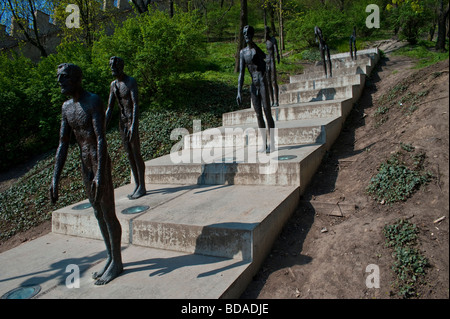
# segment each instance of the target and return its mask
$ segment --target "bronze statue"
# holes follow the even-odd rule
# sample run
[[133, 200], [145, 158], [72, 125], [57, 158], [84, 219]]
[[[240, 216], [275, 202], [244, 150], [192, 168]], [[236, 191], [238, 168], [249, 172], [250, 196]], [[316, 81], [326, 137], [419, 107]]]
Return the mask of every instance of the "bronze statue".
[[115, 212], [114, 191], [111, 173], [111, 161], [107, 149], [105, 117], [104, 106], [98, 95], [85, 91], [82, 87], [82, 70], [74, 64], [65, 63], [58, 66], [57, 73], [58, 80], [62, 93], [70, 97], [62, 106], [62, 114], [59, 145], [56, 152], [54, 173], [50, 189], [50, 198], [53, 204], [58, 200], [58, 186], [61, 174], [67, 157], [70, 139], [72, 132], [80, 149], [81, 169], [86, 192], [94, 210], [107, 250], [107, 260], [103, 270], [92, 274], [96, 285], [104, 285], [118, 276], [123, 270], [121, 254], [121, 227]]
[[124, 60], [118, 57], [111, 57], [110, 62], [110, 66], [112, 73], [116, 80], [112, 81], [110, 87], [110, 92], [107, 111], [106, 112], [106, 121], [108, 125], [112, 116], [112, 112], [117, 99], [120, 111], [119, 129], [124, 147], [127, 154], [136, 186], [133, 192], [127, 196], [130, 199], [136, 199], [146, 194], [145, 177], [145, 164], [141, 155], [139, 131], [138, 87], [134, 78], [127, 75], [123, 72], [124, 66]]
[[266, 60], [267, 64], [267, 68], [268, 76], [267, 74], [268, 81], [272, 81], [268, 85], [270, 97], [272, 102], [272, 106], [279, 107], [279, 101], [278, 99], [279, 91], [277, 80], [275, 56], [279, 65], [280, 61], [280, 57], [276, 38], [274, 36], [270, 36], [270, 29], [267, 25], [265, 28], [265, 33], [266, 47], [268, 52]]
[[314, 29], [316, 40], [316, 42], [319, 42], [319, 48], [324, 69], [325, 75], [327, 78], [327, 67], [325, 57], [327, 57], [329, 68], [330, 77], [332, 77], [332, 66], [331, 62], [329, 49], [328, 46], [325, 41], [321, 30], [318, 26], [315, 26]]
[[247, 46], [240, 51], [240, 68], [238, 82], [237, 104], [241, 105], [242, 101], [241, 96], [241, 92], [244, 81], [245, 69], [246, 66], [252, 78], [250, 90], [252, 103], [256, 113], [258, 126], [262, 132], [266, 127], [263, 115], [263, 109], [267, 122], [268, 129], [267, 131], [271, 141], [269, 149], [267, 146], [267, 142], [266, 138], [263, 138], [263, 145], [259, 152], [274, 151], [275, 147], [273, 140], [273, 134], [269, 131], [276, 126], [275, 125], [271, 112], [270, 99], [269, 94], [265, 59], [266, 57], [265, 53], [253, 42], [254, 28], [248, 25], [243, 28], [243, 33]]
[[355, 28], [354, 26], [352, 35], [351, 35], [349, 40], [350, 52], [351, 57], [352, 61], [354, 58], [356, 61], [357, 57], [356, 40], [356, 26]]

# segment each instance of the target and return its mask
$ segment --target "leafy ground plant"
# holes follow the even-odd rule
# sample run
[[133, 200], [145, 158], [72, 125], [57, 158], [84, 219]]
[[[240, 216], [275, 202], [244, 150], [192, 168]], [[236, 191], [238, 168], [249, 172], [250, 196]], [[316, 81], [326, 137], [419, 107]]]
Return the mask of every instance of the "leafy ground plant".
[[369, 185], [366, 190], [368, 194], [372, 196], [376, 200], [380, 202], [390, 204], [396, 202], [407, 200], [420, 186], [429, 182], [433, 174], [424, 171], [424, 162], [426, 158], [426, 153], [416, 153], [413, 145], [401, 143], [401, 148], [386, 161], [381, 164], [378, 169], [378, 173], [371, 179]]
[[417, 243], [418, 233], [418, 229], [416, 225], [409, 222], [408, 220], [401, 219], [393, 224], [385, 226], [384, 231], [384, 235], [386, 239], [386, 246], [393, 248], [393, 255], [395, 259], [394, 265], [392, 267], [397, 277], [394, 285], [398, 290], [398, 295], [404, 298], [409, 298], [417, 295], [416, 289], [422, 278], [425, 274], [425, 269], [428, 264], [427, 259], [421, 255], [420, 251], [414, 247]]

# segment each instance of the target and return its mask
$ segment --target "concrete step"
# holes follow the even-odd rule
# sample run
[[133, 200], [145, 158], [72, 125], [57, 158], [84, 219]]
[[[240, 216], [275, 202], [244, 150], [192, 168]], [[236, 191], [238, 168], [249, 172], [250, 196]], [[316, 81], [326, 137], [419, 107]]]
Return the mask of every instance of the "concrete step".
[[[115, 190], [116, 210], [124, 235], [122, 245], [123, 273], [105, 286], [95, 286], [91, 274], [101, 269], [106, 259], [105, 246], [93, 217], [93, 209], [75, 210], [71, 208], [85, 204], [86, 200], [53, 212], [53, 232], [0, 254], [0, 263], [3, 269], [0, 275], [0, 296], [20, 286], [39, 285], [40, 289], [36, 299], [158, 299], [169, 298], [198, 299], [239, 298], [269, 252], [274, 241], [292, 212], [296, 209], [299, 201], [299, 191], [297, 187], [238, 186], [234, 185], [223, 186], [149, 185], [147, 195], [131, 202], [126, 196], [132, 189], [131, 184]], [[68, 276], [74, 275], [67, 270], [68, 266], [78, 266], [80, 271], [79, 288], [71, 289], [66, 286]], [[135, 215], [122, 214], [122, 210], [137, 205], [148, 205], [149, 210]], [[91, 230], [79, 232], [84, 228]], [[76, 220], [76, 224], [69, 222]]]
[[[348, 68], [361, 66], [368, 65], [370, 66], [373, 63], [372, 58], [368, 57], [363, 57], [356, 60], [340, 59], [333, 59], [331, 60], [332, 64], [332, 69], [335, 70]], [[304, 74], [313, 73], [321, 71], [323, 72], [323, 62], [321, 61], [317, 61], [314, 65], [309, 67], [304, 70]], [[327, 63], [327, 68], [328, 66], [328, 61]]]
[[[178, 299], [182, 300], [195, 299], [239, 298], [251, 279], [253, 267], [252, 262], [233, 259], [172, 251], [132, 245], [122, 245], [122, 257], [124, 265], [124, 272], [105, 286], [95, 286], [92, 273], [100, 271], [104, 265], [106, 256], [104, 241], [100, 240], [50, 233], [34, 240], [27, 241], [19, 246], [0, 254], [0, 263], [2, 270], [0, 274], [0, 297], [12, 290], [29, 285], [39, 285], [41, 291], [32, 299], [115, 299], [128, 299], [132, 300], [145, 299]], [[79, 287], [68, 288], [65, 282], [75, 275], [74, 265], [79, 267], [80, 273]], [[172, 312], [175, 317], [181, 312], [181, 306], [170, 309], [163, 308], [166, 314]], [[66, 271], [70, 265], [72, 272]]]
[[[322, 79], [326, 79], [324, 72], [322, 68], [317, 68], [305, 73], [290, 76], [290, 83], [305, 81], [309, 80], [309, 81]], [[333, 70], [333, 78], [336, 78], [342, 76], [360, 74], [369, 74], [370, 66], [364, 65], [354, 66], [352, 67]]]
[[[125, 196], [132, 190], [128, 185], [115, 190], [116, 212], [122, 228], [122, 243], [168, 250], [244, 260], [253, 260], [255, 251], [254, 243], [255, 237], [254, 230], [264, 222], [270, 214], [284, 214], [283, 210], [289, 207], [295, 208], [299, 201], [298, 187], [294, 186], [285, 187], [267, 186], [221, 185], [181, 185], [147, 184], [147, 195], [136, 200], [130, 200]], [[87, 202], [83, 202], [53, 211], [52, 226], [52, 233], [95, 239], [102, 239], [92, 207], [81, 210], [72, 209], [78, 205]], [[145, 206], [149, 208], [142, 213], [130, 214], [124, 213], [125, 209], [137, 206]]]
[[364, 85], [365, 81], [365, 74], [353, 74], [351, 75], [344, 75], [337, 77], [317, 79], [315, 80], [307, 80], [290, 83], [281, 85], [279, 89], [280, 94], [292, 93], [292, 92], [312, 90], [330, 88], [341, 87], [351, 85]]
[[[259, 130], [256, 123], [251, 124], [238, 125], [208, 129], [200, 132], [188, 135], [184, 137], [184, 150], [201, 148], [203, 152], [214, 151], [215, 148], [225, 148], [255, 146], [262, 145], [262, 138], [267, 134], [265, 130]], [[316, 118], [299, 120], [279, 121], [275, 123], [274, 135], [275, 143], [280, 146], [284, 145], [326, 143], [326, 127], [337, 120], [339, 116], [328, 118]]]
[[[275, 121], [286, 121], [307, 119], [332, 117], [341, 116], [346, 111], [352, 108], [353, 99], [334, 99], [336, 100], [319, 101], [303, 103], [297, 103], [282, 105], [278, 107], [272, 107], [271, 109], [273, 117]], [[223, 126], [227, 126], [253, 124], [257, 123], [256, 114], [253, 108], [246, 109], [233, 112], [223, 113], [222, 118]]]
[[[379, 57], [380, 53], [379, 49], [377, 48], [368, 48], [370, 49], [365, 49], [357, 51], [357, 55], [358, 57], [361, 55], [367, 55], [375, 57]], [[329, 57], [332, 59], [337, 59], [350, 58], [350, 52], [345, 52], [343, 53], [333, 54]]]
[[[376, 48], [374, 49], [370, 49], [358, 51], [357, 56], [357, 60], [351, 60], [349, 52], [331, 55], [332, 63], [332, 68], [333, 78], [345, 75], [362, 74], [369, 75], [378, 62], [380, 58], [379, 50]], [[307, 68], [302, 74], [290, 76], [290, 83], [307, 80], [313, 80], [326, 78], [324, 72], [322, 65], [318, 65]], [[318, 63], [322, 63], [320, 60]]]
[[[211, 150], [190, 149], [171, 154], [146, 162], [146, 183], [153, 184], [187, 184], [210, 185], [264, 185], [305, 187], [321, 161], [323, 155], [327, 148], [327, 144], [305, 144], [303, 145], [290, 145], [280, 146], [277, 151], [268, 154], [257, 152], [258, 147], [227, 148], [229, 149], [217, 148]], [[329, 128], [337, 132], [340, 127], [340, 123], [336, 121], [334, 126]]]
[[303, 103], [319, 101], [339, 100], [352, 98], [355, 102], [358, 99], [363, 88], [363, 86], [359, 84], [352, 85], [342, 86], [336, 87], [332, 87], [320, 89], [301, 91], [294, 91], [285, 93], [279, 95], [279, 101], [280, 105], [290, 104], [295, 103]]

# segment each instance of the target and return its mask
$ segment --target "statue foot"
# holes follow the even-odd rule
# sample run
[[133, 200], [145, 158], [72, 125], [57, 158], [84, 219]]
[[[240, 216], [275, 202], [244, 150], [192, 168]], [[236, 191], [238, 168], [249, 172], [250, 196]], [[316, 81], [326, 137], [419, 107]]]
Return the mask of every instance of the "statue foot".
[[111, 263], [111, 258], [108, 258], [105, 265], [101, 271], [95, 272], [92, 274], [92, 277], [93, 279], [97, 279], [101, 277], [105, 272], [107, 270]]
[[128, 195], [128, 198], [131, 200], [139, 198], [145, 195], [146, 195], [146, 189], [144, 188], [139, 188], [138, 190], [131, 195]]
[[123, 267], [122, 263], [112, 262], [109, 266], [108, 268], [103, 274], [94, 284], [97, 285], [104, 285], [108, 283], [120, 275], [123, 271]]

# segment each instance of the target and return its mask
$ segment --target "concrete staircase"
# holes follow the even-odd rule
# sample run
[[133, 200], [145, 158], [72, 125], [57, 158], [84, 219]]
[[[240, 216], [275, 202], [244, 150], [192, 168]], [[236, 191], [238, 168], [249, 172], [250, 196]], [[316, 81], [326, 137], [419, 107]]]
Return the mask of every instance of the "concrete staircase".
[[[366, 74], [370, 74], [379, 59], [378, 49], [361, 50], [356, 61], [350, 59], [349, 54], [333, 55], [333, 78], [325, 78], [321, 65], [312, 67], [300, 75], [291, 76], [290, 83], [280, 86], [280, 106], [272, 109], [276, 130], [277, 151], [269, 154], [257, 152], [259, 138], [255, 113], [251, 108], [223, 114], [223, 126], [182, 136], [179, 144], [183, 148], [175, 152], [146, 162], [146, 177], [148, 195], [131, 202], [126, 196], [131, 191], [133, 183], [115, 190], [116, 211], [122, 226], [122, 244], [126, 245], [175, 252], [195, 256], [209, 256], [230, 262], [229, 268], [235, 267], [233, 274], [219, 285], [213, 279], [209, 282], [220, 290], [203, 296], [199, 289], [196, 295], [180, 296], [184, 298], [220, 298], [239, 297], [261, 265], [286, 221], [299, 204], [299, 198], [315, 173], [324, 155], [338, 136], [346, 117], [363, 90]], [[74, 209], [85, 201], [53, 212], [52, 223], [52, 233], [94, 239], [101, 239], [97, 223], [91, 208]], [[144, 206], [147, 210], [134, 214], [125, 213], [126, 208]], [[162, 296], [148, 292], [143, 298], [159, 298]], [[113, 287], [120, 277], [106, 286]], [[178, 298], [178, 294], [164, 296]]]

